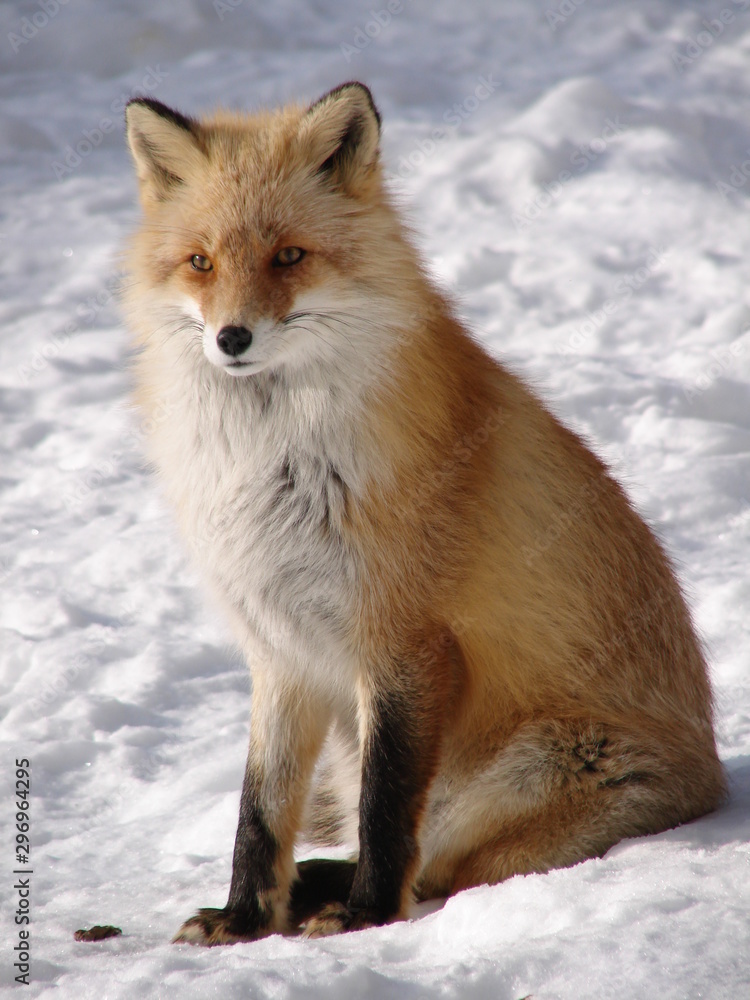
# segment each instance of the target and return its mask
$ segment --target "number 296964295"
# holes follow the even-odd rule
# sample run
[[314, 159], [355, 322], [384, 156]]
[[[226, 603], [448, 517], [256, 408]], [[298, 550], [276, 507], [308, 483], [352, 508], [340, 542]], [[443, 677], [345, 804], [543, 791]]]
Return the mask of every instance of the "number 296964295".
[[29, 758], [16, 758], [15, 808], [16, 834], [15, 840], [16, 860], [17, 864], [27, 864], [30, 859], [30, 820], [29, 816], [31, 787], [31, 764]]

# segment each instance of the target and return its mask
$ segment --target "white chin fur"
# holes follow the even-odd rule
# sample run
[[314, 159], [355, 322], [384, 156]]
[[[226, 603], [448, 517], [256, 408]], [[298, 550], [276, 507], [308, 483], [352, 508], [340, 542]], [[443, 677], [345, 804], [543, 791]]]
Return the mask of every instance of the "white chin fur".
[[249, 362], [237, 364], [221, 364], [216, 362], [210, 357], [209, 359], [214, 365], [233, 377], [243, 377], [252, 375], [263, 370], [266, 366], [266, 362]]

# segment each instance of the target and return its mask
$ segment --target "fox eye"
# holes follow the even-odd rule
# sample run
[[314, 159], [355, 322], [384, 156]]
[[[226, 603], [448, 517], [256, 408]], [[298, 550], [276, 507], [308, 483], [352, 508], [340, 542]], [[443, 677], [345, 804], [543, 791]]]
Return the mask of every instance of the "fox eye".
[[194, 270], [206, 272], [212, 270], [213, 266], [210, 260], [206, 256], [199, 254], [194, 254], [191, 258], [191, 265]]
[[290, 266], [299, 262], [305, 255], [306, 251], [298, 247], [286, 247], [279, 251], [274, 257], [272, 261], [273, 266], [278, 267]]

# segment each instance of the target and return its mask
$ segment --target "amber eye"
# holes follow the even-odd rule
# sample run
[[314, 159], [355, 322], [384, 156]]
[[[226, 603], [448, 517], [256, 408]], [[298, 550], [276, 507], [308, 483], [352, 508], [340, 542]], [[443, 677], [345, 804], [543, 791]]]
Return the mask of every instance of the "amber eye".
[[191, 258], [190, 264], [194, 270], [205, 272], [212, 270], [213, 266], [210, 260], [206, 256], [199, 254], [194, 254]]
[[276, 267], [283, 267], [293, 265], [297, 263], [304, 257], [306, 252], [302, 249], [298, 247], [286, 247], [279, 251], [274, 257], [272, 263]]

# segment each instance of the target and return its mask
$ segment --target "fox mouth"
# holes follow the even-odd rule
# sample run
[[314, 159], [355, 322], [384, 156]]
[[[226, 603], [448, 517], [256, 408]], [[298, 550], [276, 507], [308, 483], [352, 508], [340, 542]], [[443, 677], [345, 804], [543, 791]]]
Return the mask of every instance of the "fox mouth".
[[234, 377], [241, 376], [251, 376], [267, 366], [261, 361], [257, 360], [235, 360], [223, 362], [217, 366], [227, 374]]

